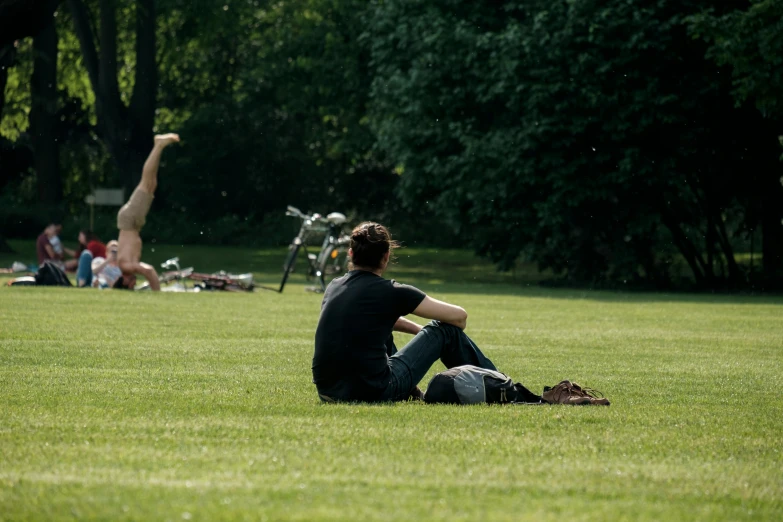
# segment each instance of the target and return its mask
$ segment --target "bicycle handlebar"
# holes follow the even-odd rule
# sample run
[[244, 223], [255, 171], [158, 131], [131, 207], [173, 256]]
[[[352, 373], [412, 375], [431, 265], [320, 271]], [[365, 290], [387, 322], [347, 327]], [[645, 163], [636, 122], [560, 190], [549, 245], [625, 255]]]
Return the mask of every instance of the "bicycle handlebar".
[[301, 212], [298, 208], [289, 205], [287, 206], [286, 215], [291, 216], [297, 217], [305, 221], [309, 221], [312, 223], [318, 222], [323, 223], [329, 222], [324, 217], [317, 213], [313, 213], [312, 215], [307, 215]]
[[179, 270], [179, 259], [178, 257], [174, 257], [167, 260], [165, 262], [161, 263], [161, 267], [165, 269], [167, 269], [173, 266], [174, 267], [178, 270]]

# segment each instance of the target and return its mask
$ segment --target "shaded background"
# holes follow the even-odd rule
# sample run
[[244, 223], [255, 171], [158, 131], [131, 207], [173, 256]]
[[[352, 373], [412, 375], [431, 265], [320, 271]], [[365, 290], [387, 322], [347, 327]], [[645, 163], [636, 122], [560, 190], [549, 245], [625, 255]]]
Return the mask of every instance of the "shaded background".
[[[678, 288], [775, 290], [783, 287], [783, 170], [780, 165], [783, 106], [783, 0], [725, 2], [553, 0], [462, 2], [454, 0], [403, 1], [312, 0], [221, 2], [170, 0], [72, 0], [62, 1], [0, 0], [0, 238], [34, 238], [50, 219], [63, 220], [66, 238], [90, 221], [84, 197], [97, 187], [124, 187], [127, 194], [137, 182], [155, 132], [179, 131], [184, 142], [166, 151], [158, 192], [143, 235], [158, 242], [268, 246], [287, 243], [297, 225], [283, 215], [287, 203], [324, 214], [338, 209], [355, 220], [382, 220], [411, 244], [471, 248], [505, 270], [522, 261], [535, 263], [566, 284]], [[115, 235], [115, 208], [98, 209], [95, 229], [105, 239]]]

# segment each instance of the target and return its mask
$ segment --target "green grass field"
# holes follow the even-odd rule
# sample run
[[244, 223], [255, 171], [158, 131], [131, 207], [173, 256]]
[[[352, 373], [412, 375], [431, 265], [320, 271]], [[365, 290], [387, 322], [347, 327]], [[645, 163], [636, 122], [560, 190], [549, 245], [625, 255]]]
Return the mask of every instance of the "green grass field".
[[[471, 315], [467, 331], [503, 371], [537, 391], [566, 377], [600, 389], [612, 400], [612, 407], [454, 407], [407, 403], [388, 405], [322, 405], [318, 401], [310, 375], [313, 335], [321, 298], [304, 290], [304, 279], [297, 275], [285, 292], [161, 294], [51, 288], [0, 287], [0, 520], [439, 520], [783, 520], [783, 298], [615, 293], [539, 288], [534, 270], [521, 268], [515, 273], [501, 273], [461, 252], [402, 251], [392, 275], [438, 297], [463, 305]], [[159, 246], [147, 258], [156, 263], [175, 253], [200, 270], [253, 270], [261, 283], [276, 284], [284, 251]], [[13, 243], [21, 254], [0, 256], [0, 266], [31, 259], [30, 243]]]

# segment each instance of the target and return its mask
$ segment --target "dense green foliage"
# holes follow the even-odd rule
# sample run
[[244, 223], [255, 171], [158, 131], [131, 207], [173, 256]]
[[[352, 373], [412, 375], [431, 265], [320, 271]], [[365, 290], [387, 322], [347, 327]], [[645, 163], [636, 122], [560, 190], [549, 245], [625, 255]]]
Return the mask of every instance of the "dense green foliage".
[[[706, 288], [779, 285], [783, 279], [783, 191], [781, 178], [783, 0], [718, 2], [548, 1], [464, 3], [453, 0], [404, 1], [306, 0], [224, 3], [176, 0], [67, 0], [56, 12], [56, 59], [34, 62], [35, 48], [29, 37], [16, 47], [0, 109], [0, 226], [6, 235], [32, 235], [51, 214], [71, 215], [73, 225], [86, 223], [85, 195], [95, 186], [134, 186], [151, 130], [178, 130], [184, 142], [165, 157], [157, 201], [145, 233], [161, 241], [274, 244], [287, 241], [291, 227], [280, 225], [286, 203], [324, 213], [339, 209], [354, 218], [387, 221], [412, 241], [471, 246], [505, 268], [522, 258], [575, 282], [676, 286], [683, 283], [675, 267], [682, 259], [692, 272], [686, 279]], [[56, 66], [57, 84], [54, 113], [30, 109], [47, 96], [44, 82], [30, 82], [36, 66], [42, 79], [47, 65]], [[762, 252], [763, 275], [737, 262], [737, 252]], [[98, 227], [111, 230], [111, 213], [106, 213]], [[60, 157], [53, 166], [40, 158]], [[31, 154], [45, 144], [48, 154]], [[56, 146], [41, 136], [56, 136]], [[143, 30], [151, 19], [155, 31]], [[99, 42], [116, 42], [116, 50]]]
[[780, 117], [783, 113], [783, 101], [780, 97], [780, 93], [783, 88], [783, 34], [780, 29], [783, 24], [783, 2], [772, 0], [755, 0], [746, 11], [732, 11], [717, 17], [712, 9], [692, 17], [694, 35], [703, 38], [711, 44], [708, 56], [720, 64], [731, 66], [734, 86], [734, 93], [739, 102], [752, 101], [763, 113]]
[[[380, 1], [372, 19], [374, 121], [380, 147], [404, 164], [403, 195], [408, 205], [426, 205], [466, 232], [477, 248], [501, 262], [512, 262], [521, 253], [543, 266], [577, 279], [606, 278], [625, 281], [642, 277], [666, 285], [671, 253], [678, 252], [690, 263], [697, 281], [712, 284], [720, 275], [735, 283], [743, 279], [732, 255], [732, 236], [756, 228], [753, 215], [762, 192], [780, 177], [775, 129], [750, 107], [734, 108], [726, 72], [704, 60], [706, 45], [689, 37], [684, 17], [703, 8], [703, 2], [660, 2], [643, 7], [637, 2], [503, 2], [503, 9], [485, 3], [466, 8], [458, 1], [422, 2]], [[770, 186], [778, 203], [781, 189]]]
[[[437, 264], [434, 257], [413, 251], [402, 255], [393, 277], [417, 284], [434, 296], [464, 305], [470, 315], [468, 332], [502, 370], [537, 391], [565, 377], [602, 389], [612, 401], [611, 407], [443, 407], [412, 403], [373, 406], [320, 404], [310, 381], [313, 332], [321, 299], [294, 283], [282, 294], [150, 294], [70, 289], [0, 288], [0, 398], [0, 450], [0, 518], [15, 520], [365, 520], [369, 521], [568, 520], [780, 520], [783, 513], [781, 456], [783, 408], [777, 394], [783, 382], [780, 333], [783, 326], [782, 299], [545, 290], [510, 284], [443, 283], [431, 280], [456, 272], [493, 280], [484, 263]], [[278, 277], [282, 252], [200, 247], [199, 269], [252, 267], [261, 280]]]

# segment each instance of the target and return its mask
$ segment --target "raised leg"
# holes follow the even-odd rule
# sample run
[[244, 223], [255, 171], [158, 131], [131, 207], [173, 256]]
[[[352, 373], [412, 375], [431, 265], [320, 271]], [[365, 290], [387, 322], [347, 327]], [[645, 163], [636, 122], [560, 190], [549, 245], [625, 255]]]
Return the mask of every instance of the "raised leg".
[[77, 287], [91, 287], [93, 276], [91, 264], [92, 264], [93, 256], [91, 252], [85, 249], [81, 253], [78, 261], [77, 276]]
[[153, 195], [157, 187], [157, 177], [162, 151], [169, 145], [179, 141], [179, 136], [176, 134], [167, 134], [163, 135], [156, 135], [154, 139], [154, 146], [143, 166], [142, 176], [139, 187], [148, 194]]

